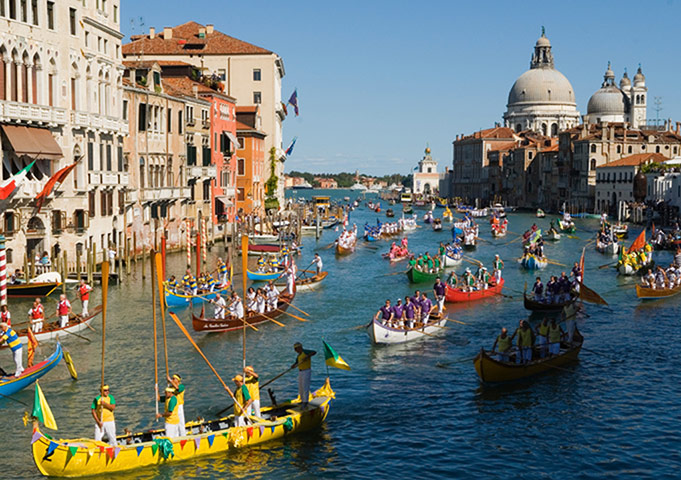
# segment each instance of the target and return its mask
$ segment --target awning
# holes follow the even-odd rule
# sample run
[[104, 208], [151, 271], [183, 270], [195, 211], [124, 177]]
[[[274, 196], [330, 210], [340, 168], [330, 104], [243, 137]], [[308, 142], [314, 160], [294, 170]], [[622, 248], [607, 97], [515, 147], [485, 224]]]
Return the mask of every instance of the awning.
[[230, 140], [234, 146], [234, 150], [238, 149], [239, 145], [238, 139], [237, 138], [232, 132], [228, 131], [223, 131], [223, 132]]
[[9, 125], [2, 125], [2, 129], [7, 137], [13, 149], [17, 156], [21, 156], [26, 155], [38, 159], [45, 159], [56, 160], [62, 158], [63, 154], [61, 149], [49, 130], [40, 128], [32, 127]]
[[230, 207], [234, 206], [234, 205], [230, 199], [228, 198], [230, 197], [222, 196], [216, 196], [215, 198], [223, 203], [225, 207]]

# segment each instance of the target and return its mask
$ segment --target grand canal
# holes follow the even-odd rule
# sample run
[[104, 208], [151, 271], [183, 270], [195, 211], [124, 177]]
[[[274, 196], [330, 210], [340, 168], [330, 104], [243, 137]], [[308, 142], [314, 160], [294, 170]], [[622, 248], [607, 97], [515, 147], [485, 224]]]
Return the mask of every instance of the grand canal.
[[[481, 222], [482, 243], [471, 255], [489, 265], [496, 252], [505, 262], [506, 296], [479, 303], [447, 306], [450, 316], [466, 324], [450, 323], [441, 336], [401, 346], [373, 347], [362, 328], [386, 298], [393, 299], [414, 292], [405, 275], [385, 275], [405, 269], [404, 263], [391, 266], [379, 256], [389, 244], [378, 242], [379, 250], [361, 245], [355, 254], [337, 259], [329, 245], [337, 234], [327, 230], [319, 241], [305, 236], [299, 267], [308, 265], [317, 247], [329, 276], [320, 290], [298, 294], [294, 304], [312, 315], [306, 323], [287, 317], [285, 328], [270, 324], [247, 334], [247, 359], [265, 380], [287, 369], [295, 359], [292, 344], [297, 341], [320, 353], [313, 361], [313, 388], [325, 379], [321, 339], [333, 346], [352, 367], [352, 371], [331, 370], [330, 377], [337, 396], [322, 430], [218, 457], [208, 457], [187, 463], [135, 471], [111, 478], [406, 478], [506, 478], [677, 477], [681, 463], [678, 447], [681, 350], [679, 346], [679, 298], [644, 304], [636, 300], [632, 278], [617, 277], [614, 268], [597, 268], [612, 260], [587, 247], [585, 283], [606, 298], [611, 308], [587, 304], [578, 325], [586, 340], [578, 364], [526, 382], [494, 388], [481, 387], [470, 360], [482, 346], [489, 348], [502, 325], [513, 329], [527, 313], [522, 304], [523, 284], [531, 285], [535, 274], [522, 271], [514, 260], [522, 250], [514, 236], [493, 240], [486, 221]], [[149, 277], [143, 282], [139, 268], [124, 284], [110, 288], [106, 351], [106, 379], [117, 402], [116, 419], [118, 432], [154, 428], [152, 328]], [[74, 337], [62, 341], [73, 357], [81, 379], [73, 382], [62, 365], [40, 381], [59, 426], [56, 438], [92, 437], [93, 423], [89, 408], [99, 383], [101, 341], [97, 333], [85, 332], [91, 343]], [[209, 417], [230, 403], [223, 390], [175, 325], [168, 323], [170, 369], [181, 373], [187, 388], [186, 418]], [[30, 453], [30, 427], [24, 427], [21, 418], [27, 408], [5, 399], [1, 400], [3, 478], [39, 478]], [[226, 381], [239, 371], [242, 353], [240, 333], [193, 336]], [[577, 219], [577, 236], [546, 245], [546, 254], [551, 260], [569, 265], [578, 260], [583, 244], [592, 239], [599, 222]], [[452, 239], [448, 230], [436, 234], [426, 225], [409, 235], [410, 250], [435, 252], [438, 242]], [[509, 214], [509, 231], [522, 233], [535, 221], [545, 229], [550, 221], [527, 214]], [[297, 395], [294, 372], [272, 384], [279, 401]], [[363, 207], [351, 213], [351, 221], [360, 225], [386, 218]], [[169, 257], [169, 273], [182, 273], [184, 255]], [[29, 309], [28, 302], [10, 302], [15, 322]], [[669, 252], [654, 252], [656, 263], [666, 265], [673, 259]], [[32, 406], [32, 387], [13, 397]], [[12, 363], [8, 350], [0, 351], [0, 361], [7, 370]], [[562, 268], [550, 265], [541, 275], [559, 274]], [[223, 248], [217, 244], [210, 253], [210, 265]], [[37, 357], [48, 356], [53, 346], [46, 343]], [[190, 327], [188, 311], [179, 311], [180, 318]], [[54, 309], [55, 298], [46, 301], [48, 314]], [[333, 193], [337, 199], [353, 193], [338, 191]], [[629, 243], [640, 229], [634, 227]], [[101, 332], [100, 318], [93, 325]]]

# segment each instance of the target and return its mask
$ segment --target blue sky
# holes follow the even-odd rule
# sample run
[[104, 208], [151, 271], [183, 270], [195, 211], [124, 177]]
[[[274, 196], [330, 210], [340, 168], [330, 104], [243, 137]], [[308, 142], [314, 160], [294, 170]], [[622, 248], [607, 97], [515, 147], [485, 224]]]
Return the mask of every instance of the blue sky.
[[544, 27], [552, 43], [556, 67], [572, 82], [581, 114], [585, 114], [589, 96], [600, 87], [607, 62], [611, 61], [618, 82], [626, 66], [631, 78], [641, 62], [649, 91], [648, 118], [656, 118], [652, 98], [662, 97], [660, 117], [681, 120], [681, 69], [678, 54], [678, 20], [681, 16], [679, 1], [541, 2], [370, 1], [347, 0], [343, 2], [291, 1], [145, 0], [121, 0], [121, 30], [127, 35], [140, 32], [140, 16], [146, 30], [153, 25], [157, 30], [192, 20], [205, 24], [212, 22], [219, 31], [279, 53], [286, 67], [282, 95], [286, 100], [295, 87], [298, 91], [301, 116], [290, 115], [284, 122], [284, 148], [293, 136], [299, 136], [293, 155], [286, 161], [286, 170], [304, 170], [318, 173], [360, 170], [368, 174], [409, 173], [421, 157], [428, 142], [441, 169], [452, 164], [452, 142], [456, 135], [490, 127], [501, 121], [510, 88], [517, 77], [528, 69], [534, 43]]

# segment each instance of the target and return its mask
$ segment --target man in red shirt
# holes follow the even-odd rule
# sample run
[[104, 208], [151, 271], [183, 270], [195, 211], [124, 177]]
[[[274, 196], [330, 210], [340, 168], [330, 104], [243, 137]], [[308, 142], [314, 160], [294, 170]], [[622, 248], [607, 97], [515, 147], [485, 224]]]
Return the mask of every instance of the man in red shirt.
[[81, 279], [81, 282], [78, 290], [80, 299], [82, 303], [82, 316], [85, 317], [88, 315], [88, 311], [89, 295], [93, 288], [85, 283], [85, 279]]
[[9, 310], [8, 309], [7, 305], [2, 305], [0, 308], [0, 322], [3, 322], [8, 324], [8, 326], [11, 326], [11, 315]]
[[63, 328], [67, 326], [69, 321], [69, 316], [71, 312], [71, 305], [65, 294], [61, 294], [60, 299], [57, 305], [57, 314], [60, 319], [60, 328]]
[[33, 332], [38, 333], [42, 331], [44, 318], [44, 309], [42, 304], [40, 298], [36, 298], [31, 309], [30, 309], [28, 313], [31, 326]]

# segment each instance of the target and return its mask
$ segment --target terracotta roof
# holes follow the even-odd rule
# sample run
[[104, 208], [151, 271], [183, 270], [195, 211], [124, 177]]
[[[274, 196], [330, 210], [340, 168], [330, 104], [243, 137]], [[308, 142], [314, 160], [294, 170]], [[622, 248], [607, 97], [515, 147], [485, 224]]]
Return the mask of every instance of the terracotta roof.
[[509, 141], [511, 142], [507, 142], [495, 145], [494, 149], [490, 150], [490, 152], [493, 152], [498, 151], [498, 152], [511, 150], [517, 146], [517, 142], [513, 141]]
[[541, 149], [541, 152], [557, 152], [559, 151], [559, 147], [558, 144], [555, 144], [548, 147]]
[[509, 139], [514, 138], [514, 132], [512, 129], [505, 127], [496, 127], [477, 131], [470, 135], [460, 137], [457, 141], [467, 140], [474, 139]]
[[622, 158], [598, 167], [599, 168], [631, 166], [638, 166], [642, 164], [655, 162], [660, 163], [669, 160], [669, 158], [659, 153], [642, 153], [640, 154], [636, 154]]
[[145, 61], [124, 60], [123, 65], [127, 68], [151, 68], [155, 63], [162, 67], [165, 66], [182, 66], [193, 67], [193, 65], [189, 63], [177, 60], [143, 60]]
[[199, 82], [195, 81], [188, 77], [169, 77], [162, 79], [163, 88], [167, 94], [178, 96], [184, 95], [187, 96], [194, 96], [194, 86], [196, 86], [198, 93], [219, 93]]
[[205, 38], [199, 38], [199, 28], [205, 29], [204, 25], [191, 21], [172, 28], [172, 38], [166, 40], [162, 30], [152, 39], [149, 34], [133, 36], [130, 43], [123, 45], [122, 50], [124, 55], [144, 54], [155, 55], [185, 55], [194, 53], [204, 55], [224, 55], [273, 54], [273, 52], [232, 37], [216, 30], [209, 34], [205, 33]]
[[256, 113], [258, 109], [258, 105], [254, 105], [250, 106], [237, 106], [236, 108], [236, 112], [239, 113]]

